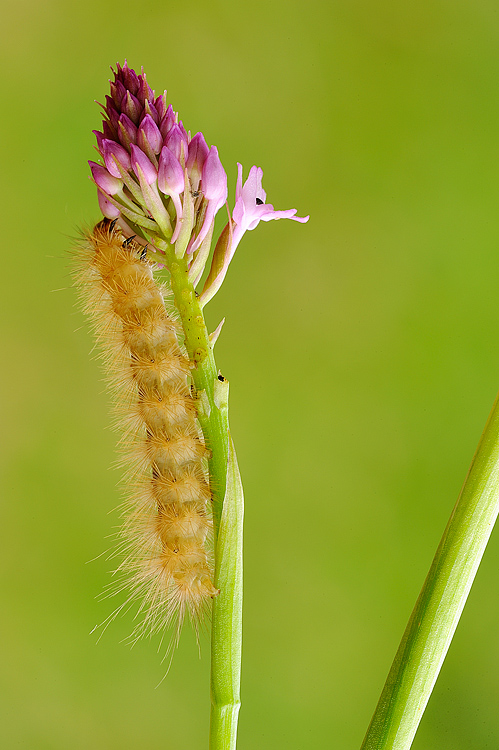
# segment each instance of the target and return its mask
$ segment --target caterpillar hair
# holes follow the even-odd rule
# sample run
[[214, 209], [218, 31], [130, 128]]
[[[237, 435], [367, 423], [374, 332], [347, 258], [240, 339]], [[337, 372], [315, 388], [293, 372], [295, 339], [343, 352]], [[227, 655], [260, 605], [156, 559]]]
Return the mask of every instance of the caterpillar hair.
[[122, 432], [120, 443], [121, 462], [125, 469], [127, 491], [124, 506], [124, 522], [121, 532], [124, 554], [119, 569], [119, 587], [128, 589], [126, 600], [111, 617], [138, 599], [141, 621], [133, 635], [159, 632], [172, 625], [177, 625], [173, 642], [177, 642], [185, 615], [189, 616], [196, 630], [217, 591], [212, 584], [210, 491], [206, 473], [207, 450], [197, 420], [196, 400], [190, 376], [190, 363], [179, 341], [179, 326], [173, 312], [173, 305], [165, 305], [169, 292], [153, 278], [153, 265], [147, 258], [143, 247], [131, 238], [126, 239], [114, 222], [104, 219], [85, 237], [78, 250], [75, 278], [85, 312], [91, 320], [115, 405], [116, 421]]

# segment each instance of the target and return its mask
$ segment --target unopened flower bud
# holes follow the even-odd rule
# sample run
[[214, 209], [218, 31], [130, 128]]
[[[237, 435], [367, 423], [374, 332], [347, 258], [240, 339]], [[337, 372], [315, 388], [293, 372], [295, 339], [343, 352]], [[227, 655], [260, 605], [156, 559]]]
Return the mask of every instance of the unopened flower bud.
[[201, 177], [204, 164], [209, 151], [207, 144], [202, 133], [198, 132], [191, 140], [188, 146], [188, 156], [186, 164], [189, 174], [191, 184], [194, 191], [197, 191]]
[[169, 195], [175, 193], [179, 194], [183, 192], [184, 188], [184, 176], [182, 168], [177, 158], [167, 146], [163, 146], [159, 160], [158, 181], [158, 187], [164, 194]]
[[165, 144], [180, 162], [181, 161], [182, 143], [184, 144], [184, 153], [186, 155], [188, 146], [187, 141], [187, 137], [183, 134], [179, 124], [174, 124], [165, 139]]
[[173, 110], [171, 103], [167, 109], [165, 114], [162, 119], [160, 125], [160, 131], [163, 137], [166, 138], [171, 130], [175, 123], [175, 114]]
[[113, 137], [116, 135], [118, 127], [119, 113], [114, 107], [114, 103], [110, 97], [105, 98], [110, 101], [112, 106], [107, 106], [109, 107], [104, 108], [105, 113], [109, 119], [109, 125], [111, 126], [113, 133]]
[[151, 162], [143, 151], [138, 147], [132, 144], [131, 147], [131, 165], [135, 173], [140, 181], [142, 176], [148, 186], [156, 182], [158, 175], [156, 168]]
[[100, 153], [103, 154], [103, 142], [106, 137], [103, 132], [96, 130], [91, 131], [93, 132], [96, 137], [97, 143], [97, 147]]
[[227, 197], [227, 177], [218, 155], [218, 151], [216, 147], [212, 146], [205, 160], [202, 171], [202, 185], [204, 194], [207, 200], [217, 202], [220, 206], [224, 204]]
[[167, 113], [167, 107], [166, 100], [167, 94], [166, 90], [159, 96], [158, 96], [154, 102], [154, 105], [158, 113], [159, 123]]
[[100, 190], [98, 190], [98, 199], [99, 207], [102, 213], [106, 218], [110, 219], [114, 219], [120, 217], [120, 210], [108, 201]]
[[123, 184], [122, 180], [118, 179], [110, 174], [106, 168], [90, 160], [89, 163], [94, 181], [103, 191], [110, 195], [114, 195], [122, 190]]
[[158, 187], [160, 191], [166, 195], [171, 196], [176, 211], [177, 219], [175, 230], [171, 241], [175, 242], [179, 234], [181, 227], [181, 221], [183, 217], [183, 208], [180, 199], [180, 194], [184, 192], [185, 182], [184, 173], [179, 161], [166, 145], [161, 150], [158, 173]]
[[144, 105], [144, 113], [141, 120], [143, 120], [146, 115], [150, 115], [156, 125], [159, 125], [160, 119], [156, 107], [152, 101], [146, 99]]
[[178, 126], [180, 130], [182, 135], [186, 142], [188, 142], [188, 137], [187, 132], [184, 126], [182, 121], [181, 120], [178, 124]]
[[142, 71], [142, 74], [138, 76], [139, 82], [139, 87], [136, 95], [140, 103], [144, 105], [146, 100], [154, 101], [154, 92], [147, 83], [146, 76]]
[[110, 116], [111, 116], [113, 112], [114, 112], [118, 113], [119, 109], [119, 105], [116, 105], [114, 101], [112, 96], [106, 95], [105, 98], [106, 104], [104, 107], [105, 112]]
[[139, 78], [133, 69], [129, 69], [126, 59], [122, 69], [119, 64], [117, 66], [118, 70], [118, 74], [127, 89], [131, 91], [132, 94], [137, 94], [139, 87]]
[[102, 130], [104, 138], [114, 140], [117, 138], [117, 132], [114, 128], [108, 121], [104, 120], [102, 124]]
[[140, 124], [137, 134], [137, 145], [146, 153], [151, 152], [157, 155], [160, 151], [162, 146], [162, 139], [161, 134], [156, 124], [151, 116], [147, 114]]
[[131, 144], [136, 144], [137, 140], [137, 128], [127, 115], [121, 113], [118, 124], [118, 136], [121, 143], [128, 151], [130, 149]]
[[114, 159], [116, 159], [124, 169], [128, 171], [131, 167], [130, 157], [126, 149], [117, 142], [106, 139], [102, 140], [102, 152], [106, 167], [112, 176], [120, 178], [121, 174], [116, 165]]
[[224, 204], [227, 198], [228, 193], [227, 186], [227, 177], [219, 158], [217, 148], [212, 146], [205, 160], [202, 171], [202, 189], [208, 204], [202, 227], [194, 242], [190, 248], [191, 253], [198, 249], [207, 235], [218, 211]]
[[114, 82], [110, 82], [111, 95], [116, 108], [121, 108], [121, 102], [126, 93], [126, 90], [123, 84], [119, 79]]
[[137, 125], [139, 124], [140, 116], [142, 111], [142, 107], [138, 99], [128, 91], [127, 91], [122, 101], [121, 106], [122, 111]]

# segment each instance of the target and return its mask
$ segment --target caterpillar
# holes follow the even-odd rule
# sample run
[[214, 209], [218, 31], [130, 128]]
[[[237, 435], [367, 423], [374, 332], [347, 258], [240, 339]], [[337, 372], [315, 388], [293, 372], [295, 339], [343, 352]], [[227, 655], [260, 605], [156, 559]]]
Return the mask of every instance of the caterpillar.
[[85, 313], [89, 316], [101, 353], [109, 387], [114, 398], [117, 424], [123, 432], [120, 441], [121, 463], [125, 468], [127, 491], [124, 507], [124, 522], [121, 532], [124, 557], [117, 570], [127, 579], [128, 597], [113, 615], [138, 599], [142, 621], [133, 634], [161, 632], [176, 622], [176, 642], [186, 614], [197, 628], [218, 590], [213, 586], [212, 562], [209, 549], [212, 525], [209, 508], [211, 497], [205, 466], [208, 453], [197, 420], [196, 400], [190, 382], [190, 363], [180, 343], [180, 328], [171, 306], [167, 308], [168, 290], [154, 279], [152, 263], [147, 259], [144, 247], [130, 238], [126, 239], [114, 221], [105, 218], [85, 237], [78, 250], [75, 279]]

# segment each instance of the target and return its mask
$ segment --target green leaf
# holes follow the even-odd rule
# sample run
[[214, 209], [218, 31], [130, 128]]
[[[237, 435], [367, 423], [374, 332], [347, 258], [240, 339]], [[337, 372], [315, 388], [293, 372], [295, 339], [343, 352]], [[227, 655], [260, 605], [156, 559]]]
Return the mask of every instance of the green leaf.
[[216, 561], [214, 585], [220, 592], [213, 602], [211, 699], [212, 703], [210, 734], [210, 750], [236, 750], [237, 721], [240, 703], [241, 643], [242, 636], [243, 534], [243, 515], [244, 509], [243, 490], [233, 442], [229, 432], [229, 451], [226, 489], [216, 547]]
[[451, 515], [396, 655], [362, 746], [361, 750], [407, 750], [411, 747], [414, 737], [452, 639], [497, 516], [499, 508], [499, 396], [490, 415], [459, 497]]

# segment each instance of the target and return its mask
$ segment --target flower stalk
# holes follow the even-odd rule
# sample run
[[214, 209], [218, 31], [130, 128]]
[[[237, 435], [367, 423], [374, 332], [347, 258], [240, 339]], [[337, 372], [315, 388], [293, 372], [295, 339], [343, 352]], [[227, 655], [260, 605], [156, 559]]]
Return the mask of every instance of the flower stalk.
[[492, 409], [459, 497], [438, 547], [427, 577], [412, 613], [362, 745], [361, 750], [408, 750], [411, 746], [419, 724], [449, 647], [499, 511], [499, 395]]
[[174, 294], [175, 302], [181, 318], [184, 335], [184, 342], [190, 359], [193, 364], [192, 376], [199, 402], [198, 416], [210, 457], [208, 461], [213, 502], [214, 537], [217, 538], [226, 486], [228, 455], [228, 418], [227, 409], [221, 409], [217, 394], [217, 384], [225, 380], [218, 372], [214, 357], [213, 346], [210, 340], [199, 299], [189, 278], [186, 258], [177, 258], [174, 249], [170, 248], [166, 253], [166, 260], [170, 275], [171, 288]]

